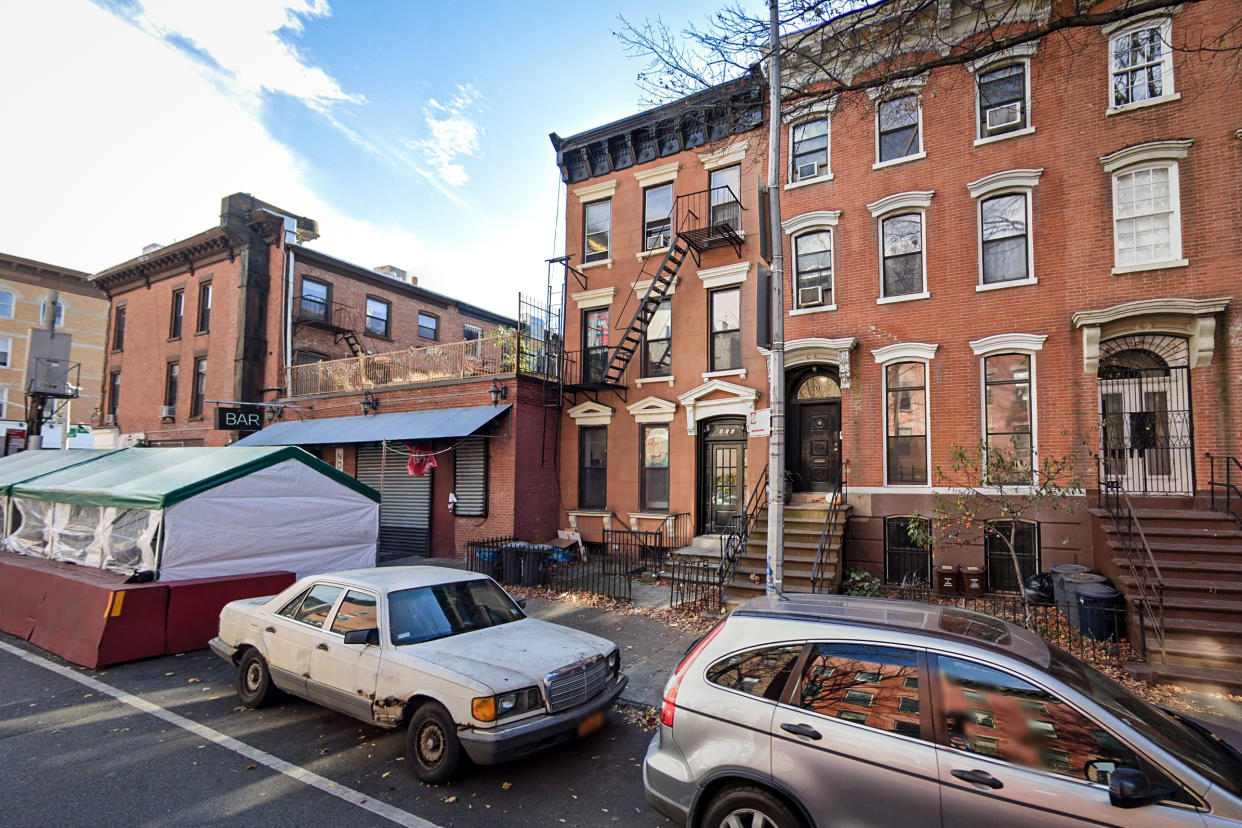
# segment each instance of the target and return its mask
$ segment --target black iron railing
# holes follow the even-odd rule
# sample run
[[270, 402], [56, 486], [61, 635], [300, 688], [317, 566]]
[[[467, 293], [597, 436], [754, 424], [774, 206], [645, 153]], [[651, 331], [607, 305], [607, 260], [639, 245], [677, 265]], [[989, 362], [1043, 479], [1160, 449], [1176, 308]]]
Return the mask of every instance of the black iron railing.
[[678, 196], [676, 200], [674, 224], [679, 235], [698, 251], [729, 245], [734, 247], [739, 255], [742, 242], [742, 216], [743, 208], [737, 194], [729, 186], [722, 186]]
[[[849, 467], [846, 463], [834, 488], [821, 532], [811, 576], [812, 592], [821, 593], [834, 590], [841, 574], [840, 567], [843, 561], [840, 548], [833, 550], [832, 540], [837, 534], [838, 528], [843, 541], [844, 533], [841, 523], [844, 515], [845, 485], [844, 468]], [[835, 551], [837, 560], [832, 560]]]
[[485, 573], [506, 586], [549, 587], [559, 592], [570, 591], [590, 592], [625, 601], [632, 601], [632, 578], [643, 569], [643, 559], [638, 551], [625, 546], [610, 550], [600, 545], [565, 549], [521, 542], [510, 535], [467, 542], [467, 565], [471, 571]]
[[295, 298], [294, 307], [294, 321], [320, 326], [339, 331], [360, 329], [361, 319], [357, 309], [351, 306], [319, 297], [304, 295]]
[[652, 529], [613, 528], [604, 530], [602, 538], [605, 549], [610, 553], [621, 553], [633, 556], [642, 562], [645, 568], [655, 570], [663, 565], [671, 550], [689, 545], [692, 539], [690, 513], [675, 513], [663, 518], [660, 527]]
[[[1210, 452], [1205, 452], [1210, 464], [1210, 476], [1209, 489], [1212, 511], [1223, 511], [1231, 515], [1242, 528], [1242, 491], [1239, 487], [1242, 483], [1242, 464], [1237, 457], [1231, 456], [1216, 457]], [[1217, 479], [1217, 460], [1223, 466], [1221, 479]], [[1218, 503], [1222, 508], [1218, 510]]]

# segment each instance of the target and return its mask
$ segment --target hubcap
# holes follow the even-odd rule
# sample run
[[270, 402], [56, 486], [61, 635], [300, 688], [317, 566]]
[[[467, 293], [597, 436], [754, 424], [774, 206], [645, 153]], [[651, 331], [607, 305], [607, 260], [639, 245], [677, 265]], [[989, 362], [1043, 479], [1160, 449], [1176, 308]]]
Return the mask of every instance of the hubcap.
[[419, 733], [418, 740], [419, 756], [426, 765], [436, 765], [441, 759], [444, 752], [444, 736], [440, 727], [432, 721], [424, 724]]
[[740, 808], [733, 811], [722, 820], [719, 828], [776, 828], [776, 823], [767, 817], [764, 813], [752, 808]]
[[257, 692], [262, 680], [262, 666], [257, 662], [251, 662], [248, 666], [245, 676], [245, 684], [247, 691], [252, 693]]

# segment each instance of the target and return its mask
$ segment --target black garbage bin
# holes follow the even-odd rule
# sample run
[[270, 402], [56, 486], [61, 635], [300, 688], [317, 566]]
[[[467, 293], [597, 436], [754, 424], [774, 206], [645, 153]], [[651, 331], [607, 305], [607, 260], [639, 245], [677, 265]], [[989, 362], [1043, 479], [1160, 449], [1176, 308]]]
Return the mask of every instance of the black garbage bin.
[[1081, 615], [1081, 605], [1078, 598], [1078, 589], [1089, 584], [1095, 584], [1106, 583], [1106, 577], [1092, 572], [1071, 572], [1065, 574], [1062, 579], [1067, 603], [1061, 607], [1066, 613], [1071, 627], [1078, 628], [1082, 626]]
[[1073, 573], [1082, 573], [1091, 572], [1090, 567], [1074, 563], [1066, 563], [1052, 566], [1050, 570], [1052, 577], [1054, 603], [1064, 611], [1070, 602], [1065, 590], [1064, 576]]
[[1053, 581], [1051, 573], [1040, 572], [1032, 575], [1025, 579], [1023, 588], [1027, 602], [1034, 606], [1045, 606], [1054, 603]]
[[529, 544], [525, 550], [523, 556], [522, 576], [521, 585], [526, 586], [539, 586], [546, 583], [550, 556], [555, 549], [549, 545], [539, 544]]
[[529, 544], [519, 541], [506, 543], [501, 550], [501, 582], [510, 585], [520, 585], [522, 581], [522, 564], [525, 551]]
[[1125, 634], [1124, 609], [1124, 598], [1118, 590], [1104, 582], [1070, 583], [1067, 588], [1076, 600], [1083, 634], [1099, 641], [1118, 641]]

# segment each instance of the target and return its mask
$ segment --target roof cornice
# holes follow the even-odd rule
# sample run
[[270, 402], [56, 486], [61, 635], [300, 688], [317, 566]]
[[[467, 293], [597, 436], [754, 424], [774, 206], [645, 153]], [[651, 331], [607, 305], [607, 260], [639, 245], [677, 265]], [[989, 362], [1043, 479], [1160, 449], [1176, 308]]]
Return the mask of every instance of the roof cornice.
[[237, 239], [224, 228], [216, 227], [184, 240], [158, 249], [97, 273], [90, 277], [89, 282], [107, 291], [131, 282], [144, 281], [165, 275], [172, 271], [187, 269], [192, 273], [197, 265], [204, 259], [226, 253], [230, 261], [234, 259], [237, 251], [245, 243]]

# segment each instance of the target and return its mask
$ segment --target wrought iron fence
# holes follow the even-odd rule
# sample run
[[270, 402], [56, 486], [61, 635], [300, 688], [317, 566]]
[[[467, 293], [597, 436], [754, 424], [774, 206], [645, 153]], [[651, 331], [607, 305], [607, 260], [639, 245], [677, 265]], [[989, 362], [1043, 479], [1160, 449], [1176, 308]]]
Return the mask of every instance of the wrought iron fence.
[[511, 535], [467, 542], [467, 564], [470, 571], [483, 573], [508, 586], [548, 587], [558, 591], [579, 591], [595, 593], [626, 601], [632, 600], [632, 580], [644, 567], [642, 555], [635, 550], [624, 548], [609, 551], [598, 545], [589, 545], [584, 549], [563, 549], [519, 541]]
[[602, 595], [627, 602], [632, 600], [632, 579], [644, 570], [643, 558], [631, 550], [605, 550], [588, 546], [585, 552], [573, 555], [570, 559], [552, 563], [549, 567], [547, 584], [552, 588], [563, 591], [583, 591]]
[[704, 558], [674, 558], [667, 561], [666, 568], [670, 582], [670, 606], [674, 608], [710, 612], [719, 611], [724, 602], [724, 589], [728, 582], [723, 580], [720, 562]]
[[368, 390], [390, 386], [409, 385], [443, 380], [485, 376], [514, 372], [517, 365], [517, 339], [515, 334], [508, 333], [470, 340], [293, 366], [288, 368], [290, 395], [297, 396]]
[[[1242, 464], [1237, 457], [1231, 456], [1218, 457], [1209, 452], [1204, 452], [1210, 463], [1210, 475], [1209, 490], [1212, 510], [1217, 511], [1219, 501], [1225, 512], [1231, 515], [1242, 528], [1242, 487]], [[1217, 460], [1222, 462], [1223, 476], [1218, 478]]]
[[639, 558], [647, 569], [657, 569], [665, 562], [671, 550], [689, 545], [692, 539], [690, 513], [677, 513], [666, 516], [658, 529], [608, 529], [603, 531], [602, 539], [605, 550], [609, 553], [625, 554]]

